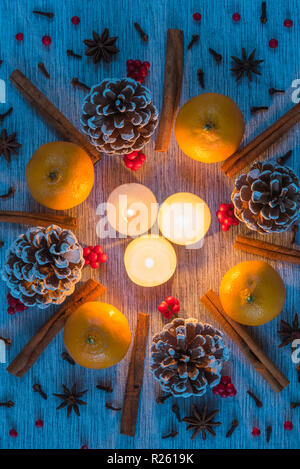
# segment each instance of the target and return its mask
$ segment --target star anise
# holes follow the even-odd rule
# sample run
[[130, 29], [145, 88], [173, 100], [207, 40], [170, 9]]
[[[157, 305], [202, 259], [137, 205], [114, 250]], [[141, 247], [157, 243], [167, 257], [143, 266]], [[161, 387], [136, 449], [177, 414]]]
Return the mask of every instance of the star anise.
[[93, 30], [93, 39], [87, 39], [83, 41], [88, 48], [84, 54], [88, 56], [93, 56], [93, 62], [98, 63], [102, 58], [108, 64], [111, 60], [111, 56], [119, 52], [119, 49], [114, 45], [118, 37], [109, 37], [109, 32], [108, 28], [105, 28], [102, 33], [101, 36]]
[[247, 57], [246, 49], [242, 48], [242, 58], [240, 59], [235, 56], [231, 56], [234, 62], [233, 63], [234, 67], [230, 69], [236, 76], [236, 81], [240, 80], [245, 73], [251, 82], [252, 80], [252, 74], [261, 75], [258, 69], [258, 65], [265, 60], [254, 60], [256, 49], [253, 50], [248, 58]]
[[55, 396], [59, 398], [63, 401], [56, 409], [58, 410], [67, 406], [67, 417], [69, 417], [73, 409], [75, 413], [79, 416], [80, 416], [79, 407], [77, 406], [82, 405], [86, 405], [88, 404], [80, 399], [87, 391], [88, 390], [77, 392], [76, 388], [76, 384], [74, 384], [71, 390], [69, 389], [64, 385], [62, 385], [64, 392], [64, 394], [52, 394]]
[[3, 129], [0, 135], [0, 157], [2, 154], [9, 163], [10, 159], [11, 153], [16, 154], [17, 154], [17, 151], [22, 145], [17, 142], [16, 137], [16, 132], [10, 135], [8, 135], [7, 130]]
[[281, 320], [280, 325], [280, 329], [278, 330], [278, 334], [283, 342], [277, 347], [281, 348], [292, 343], [295, 339], [300, 339], [300, 331], [298, 318], [298, 314], [296, 314], [291, 325], [286, 322], [287, 321]]
[[200, 413], [199, 409], [194, 405], [192, 407], [193, 411], [193, 415], [183, 418], [183, 422], [188, 423], [187, 430], [193, 429], [193, 434], [191, 438], [192, 440], [196, 438], [199, 433], [202, 432], [202, 437], [204, 441], [206, 438], [206, 432], [210, 433], [215, 438], [216, 434], [213, 428], [215, 426], [220, 426], [222, 422], [217, 422], [213, 421], [214, 418], [219, 411], [220, 410], [215, 410], [207, 414], [207, 406], [204, 407]]

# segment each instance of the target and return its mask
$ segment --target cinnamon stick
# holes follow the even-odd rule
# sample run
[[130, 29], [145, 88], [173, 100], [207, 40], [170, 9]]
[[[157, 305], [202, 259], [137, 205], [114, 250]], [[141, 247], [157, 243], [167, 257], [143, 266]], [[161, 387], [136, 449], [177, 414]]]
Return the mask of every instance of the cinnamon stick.
[[168, 29], [167, 34], [166, 56], [165, 63], [164, 86], [162, 110], [160, 119], [155, 147], [155, 151], [162, 152], [166, 152], [168, 149], [172, 128], [176, 113], [178, 108], [181, 90], [183, 71], [184, 41], [184, 36], [183, 31], [176, 29]]
[[149, 315], [147, 314], [139, 313], [132, 352], [129, 368], [126, 387], [123, 409], [121, 423], [121, 429], [119, 433], [134, 437], [135, 436], [139, 402], [143, 381], [143, 374], [145, 354], [149, 322]]
[[293, 127], [300, 119], [300, 103], [298, 103], [264, 131], [244, 147], [233, 154], [222, 164], [221, 169], [228, 177], [233, 177], [246, 166], [259, 157], [259, 155], [265, 151]]
[[52, 224], [56, 224], [63, 228], [66, 228], [72, 230], [76, 230], [78, 225], [76, 217], [72, 217], [63, 215], [50, 214], [34, 213], [27, 212], [9, 211], [0, 211], [0, 223], [4, 222], [5, 223], [26, 224], [24, 225], [40, 226], [47, 227]]
[[277, 245], [263, 241], [250, 238], [242, 236], [237, 236], [234, 244], [234, 248], [241, 251], [257, 255], [271, 259], [283, 262], [291, 263], [295, 264], [300, 265], [300, 250], [290, 248]]
[[201, 298], [201, 302], [206, 306], [207, 310], [211, 313], [213, 317], [236, 344], [252, 366], [265, 380], [275, 392], [279, 393], [290, 383], [287, 379], [260, 347], [251, 337], [245, 327], [230, 318], [225, 312], [218, 296], [214, 291], [210, 290]]
[[69, 316], [83, 304], [90, 301], [94, 301], [105, 292], [105, 287], [98, 282], [92, 279], [89, 279], [76, 291], [64, 305], [60, 307], [56, 313], [42, 326], [7, 368], [8, 372], [19, 377], [23, 377], [34, 364], [52, 340], [64, 326]]
[[58, 109], [22, 72], [18, 70], [14, 70], [10, 76], [10, 80], [13, 84], [36, 110], [37, 109], [46, 120], [62, 135], [64, 139], [80, 146], [88, 153], [93, 163], [96, 164], [101, 159], [101, 155], [91, 143], [86, 139], [84, 135], [77, 130], [73, 125]]

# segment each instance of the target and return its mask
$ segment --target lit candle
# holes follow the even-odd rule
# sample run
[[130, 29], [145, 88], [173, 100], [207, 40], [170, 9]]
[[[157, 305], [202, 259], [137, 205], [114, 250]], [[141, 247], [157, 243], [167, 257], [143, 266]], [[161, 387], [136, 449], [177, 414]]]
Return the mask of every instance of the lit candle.
[[127, 273], [131, 280], [138, 285], [145, 287], [154, 287], [164, 283], [170, 279], [175, 272], [177, 261], [176, 253], [172, 245], [165, 239], [157, 235], [145, 235], [130, 242], [125, 251], [124, 258], [124, 262]]
[[174, 194], [167, 198], [163, 203], [160, 208], [158, 216], [158, 222], [160, 230], [164, 237], [176, 244], [185, 245], [190, 245], [195, 244], [200, 241], [204, 237], [210, 226], [211, 220], [211, 216], [209, 208], [203, 200], [195, 194], [182, 192]]
[[153, 225], [157, 219], [158, 207], [156, 197], [149, 188], [141, 184], [135, 183], [131, 183], [122, 185], [113, 190], [107, 201], [107, 218], [111, 226], [120, 233], [127, 236], [138, 236], [147, 232]]

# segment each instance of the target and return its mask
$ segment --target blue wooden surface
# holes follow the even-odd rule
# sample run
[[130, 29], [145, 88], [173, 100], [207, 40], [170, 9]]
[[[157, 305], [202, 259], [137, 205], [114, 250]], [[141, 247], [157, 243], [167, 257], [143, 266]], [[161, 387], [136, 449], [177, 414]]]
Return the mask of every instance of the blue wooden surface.
[[[14, 110], [4, 123], [9, 132], [17, 131], [19, 140], [23, 145], [18, 157], [13, 156], [10, 166], [2, 157], [0, 164], [0, 187], [3, 194], [10, 185], [17, 187], [14, 199], [0, 202], [0, 209], [45, 211], [31, 197], [25, 183], [24, 171], [27, 162], [38, 145], [58, 138], [54, 131], [35, 113], [8, 81], [9, 75], [16, 67], [26, 73], [78, 127], [83, 91], [71, 89], [70, 82], [74, 75], [91, 86], [105, 77], [125, 75], [127, 58], [150, 60], [151, 68], [146, 83], [152, 91], [155, 103], [161, 107], [166, 29], [172, 27], [182, 28], [185, 35], [185, 65], [181, 103], [201, 92], [195, 71], [202, 67], [205, 73], [206, 90], [228, 94], [238, 103], [244, 114], [247, 125], [245, 142], [291, 107], [292, 81], [299, 77], [299, 35], [300, 13], [297, 0], [268, 0], [268, 23], [264, 26], [259, 22], [261, 1], [216, 0], [212, 1], [181, 0], [103, 0], [29, 1], [1, 0], [0, 5], [0, 78], [7, 82], [7, 104], [0, 104], [0, 113], [13, 104]], [[17, 405], [12, 409], [0, 408], [0, 448], [78, 448], [83, 444], [96, 448], [265, 448], [265, 426], [272, 425], [274, 429], [269, 448], [299, 448], [300, 409], [290, 412], [290, 400], [299, 400], [300, 388], [288, 350], [278, 350], [277, 329], [279, 318], [269, 324], [253, 330], [253, 334], [271, 357], [286, 373], [292, 383], [278, 397], [249, 366], [235, 346], [226, 339], [233, 355], [225, 370], [231, 375], [238, 392], [237, 397], [220, 400], [210, 392], [203, 398], [178, 401], [182, 414], [188, 416], [192, 402], [220, 408], [219, 420], [224, 423], [217, 431], [217, 438], [208, 437], [205, 445], [200, 438], [192, 442], [184, 424], [178, 424], [171, 412], [171, 400], [159, 407], [154, 401], [159, 389], [150, 376], [148, 353], [145, 365], [145, 375], [136, 438], [120, 436], [120, 414], [105, 409], [105, 395], [94, 387], [98, 382], [113, 381], [114, 393], [108, 397], [115, 404], [122, 404], [129, 357], [111, 370], [95, 372], [68, 365], [59, 358], [64, 346], [61, 335], [56, 338], [29, 373], [21, 380], [8, 374], [5, 365], [0, 365], [0, 400], [13, 399]], [[125, 312], [134, 331], [138, 309], [151, 314], [150, 336], [162, 328], [163, 321], [156, 309], [158, 303], [170, 293], [181, 300], [185, 317], [194, 316], [203, 320], [210, 319], [199, 303], [200, 296], [209, 288], [217, 289], [223, 273], [236, 263], [254, 257], [234, 252], [232, 246], [235, 235], [247, 231], [241, 226], [223, 235], [215, 217], [203, 249], [192, 253], [176, 247], [179, 263], [175, 277], [166, 285], [147, 292], [130, 283], [125, 274], [122, 259], [127, 240], [102, 241], [111, 259], [104, 269], [92, 273], [86, 268], [84, 278], [92, 275], [107, 286], [106, 301], [114, 304]], [[97, 166], [95, 187], [89, 199], [81, 206], [68, 212], [80, 218], [79, 240], [84, 244], [97, 244], [95, 209], [98, 203], [105, 201], [111, 190], [121, 183], [135, 181], [149, 185], [161, 203], [171, 193], [184, 190], [197, 193], [206, 200], [214, 215], [220, 201], [228, 201], [233, 185], [220, 171], [218, 165], [205, 166], [189, 159], [182, 154], [173, 138], [167, 155], [155, 154], [153, 142], [146, 147], [147, 165], [135, 175], [126, 170], [120, 161], [105, 157]], [[6, 310], [6, 286], [1, 283], [0, 335], [11, 336], [14, 344], [8, 352], [8, 361], [14, 357], [53, 310], [44, 311], [33, 309], [16, 317], [8, 316]], [[83, 39], [90, 38], [93, 29], [99, 32], [108, 26], [112, 35], [117, 35], [120, 52], [109, 65], [94, 66], [89, 59], [77, 60], [66, 57], [66, 49], [84, 53]], [[257, 47], [257, 58], [263, 58], [262, 75], [250, 84], [244, 79], [238, 85], [230, 73], [230, 55], [240, 56], [242, 45], [250, 52]], [[51, 393], [60, 392], [61, 384], [71, 385], [74, 381], [87, 390], [87, 405], [79, 419], [74, 415], [68, 420], [64, 411], [56, 412], [57, 399]], [[290, 321], [299, 306], [299, 268], [276, 263], [276, 267], [283, 276], [287, 287], [287, 300], [282, 317]], [[269, 158], [282, 154], [290, 148], [294, 150], [290, 165], [299, 173], [298, 127], [268, 153]], [[7, 245], [23, 230], [22, 226], [0, 225], [0, 237]], [[138, 20], [149, 35], [149, 45], [143, 44], [132, 26]], [[263, 399], [264, 407], [258, 410], [245, 393], [250, 387]], [[33, 382], [40, 382], [49, 396], [46, 402], [31, 391]], [[56, 12], [53, 21], [32, 15], [31, 11], [36, 8]], [[240, 425], [231, 439], [224, 438], [233, 417], [239, 419]], [[269, 112], [251, 117], [251, 105], [270, 105]], [[218, 67], [208, 52], [208, 46], [223, 54], [223, 62]], [[268, 87], [285, 88], [287, 94], [271, 99], [268, 94]], [[186, 46], [193, 33], [200, 33], [200, 41], [190, 52]], [[49, 81], [37, 70], [37, 63], [43, 61], [52, 76]], [[176, 439], [162, 440], [160, 436], [175, 427], [180, 432]], [[52, 37], [52, 45], [46, 49], [40, 42], [45, 33]], [[268, 40], [274, 36], [280, 42], [277, 50], [268, 49]], [[291, 418], [295, 427], [292, 432], [284, 432], [283, 422]], [[260, 438], [251, 437], [252, 426], [259, 426], [263, 432]], [[289, 30], [282, 26], [285, 18], [292, 18], [295, 26]], [[72, 26], [70, 19], [74, 14], [82, 18], [79, 27]], [[8, 436], [9, 428], [16, 428], [20, 436], [14, 440]], [[201, 23], [193, 22], [192, 15], [196, 10], [202, 14]], [[43, 429], [36, 429], [33, 422], [40, 417], [45, 423]], [[231, 17], [236, 10], [242, 18], [239, 24], [234, 24]], [[14, 39], [17, 32], [24, 32], [25, 38], [21, 44]], [[284, 244], [289, 239], [287, 234], [272, 238]], [[4, 259], [4, 248], [0, 252], [1, 264]]]

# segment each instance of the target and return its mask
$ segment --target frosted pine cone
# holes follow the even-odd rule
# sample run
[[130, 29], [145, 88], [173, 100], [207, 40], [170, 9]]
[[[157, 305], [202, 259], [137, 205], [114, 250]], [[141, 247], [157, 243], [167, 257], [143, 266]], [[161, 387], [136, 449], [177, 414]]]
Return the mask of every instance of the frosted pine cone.
[[81, 124], [83, 132], [87, 135], [89, 139], [95, 146], [99, 152], [105, 152], [111, 154], [127, 154], [132, 152], [141, 150], [148, 141], [154, 132], [158, 122], [158, 113], [152, 102], [151, 92], [145, 87], [134, 80], [129, 78], [123, 79], [105, 79], [98, 85], [94, 86], [84, 101], [82, 109]]
[[299, 215], [300, 201], [300, 195], [299, 180], [292, 170], [287, 167], [275, 163], [267, 162], [256, 162], [252, 166], [249, 172], [238, 177], [235, 183], [235, 188], [231, 197], [235, 207], [235, 215], [251, 229], [263, 233], [282, 232], [289, 229], [292, 224], [296, 221]]
[[224, 337], [221, 332], [210, 325], [199, 322], [194, 318], [184, 319], [176, 318], [172, 322], [167, 324], [162, 331], [153, 337], [153, 343], [151, 349], [151, 356], [150, 367], [155, 379], [158, 380], [162, 389], [178, 397], [188, 397], [192, 395], [202, 396], [206, 392], [207, 388], [216, 386], [220, 380], [223, 362], [229, 360], [229, 351], [224, 344]]
[[62, 229], [54, 224], [46, 228], [40, 227], [29, 228], [26, 233], [19, 236], [12, 245], [8, 251], [7, 259], [2, 272], [2, 276], [14, 297], [20, 299], [27, 307], [36, 305], [40, 308], [45, 308], [53, 304], [61, 304], [67, 296], [72, 294], [75, 288], [75, 284], [81, 279], [81, 271], [84, 264], [83, 251], [74, 234], [70, 230]]

